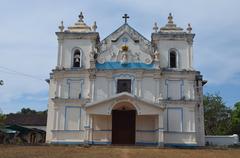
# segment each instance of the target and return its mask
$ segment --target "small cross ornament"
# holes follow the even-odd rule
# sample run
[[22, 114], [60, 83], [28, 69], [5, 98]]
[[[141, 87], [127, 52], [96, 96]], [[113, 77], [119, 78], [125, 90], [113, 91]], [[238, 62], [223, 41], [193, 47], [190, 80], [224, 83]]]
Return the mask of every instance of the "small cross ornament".
[[128, 16], [128, 14], [124, 14], [124, 15], [125, 16], [121, 17], [125, 19], [125, 23], [127, 23], [127, 19], [131, 17]]

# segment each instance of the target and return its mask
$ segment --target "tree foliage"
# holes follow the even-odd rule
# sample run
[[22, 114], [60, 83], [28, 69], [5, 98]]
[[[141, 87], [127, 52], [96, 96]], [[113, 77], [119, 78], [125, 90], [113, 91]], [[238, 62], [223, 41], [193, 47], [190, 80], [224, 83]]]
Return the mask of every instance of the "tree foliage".
[[4, 115], [0, 107], [0, 125], [3, 123], [6, 118], [6, 115]]
[[232, 132], [236, 134], [240, 135], [240, 102], [237, 102], [237, 104], [236, 102], [232, 111], [231, 117], [232, 123]]
[[47, 113], [47, 110], [43, 111], [39, 111], [33, 110], [29, 108], [22, 108], [20, 112], [18, 112], [16, 113], [23, 114], [43, 114]]
[[225, 105], [221, 96], [218, 95], [220, 94], [208, 94], [206, 95], [205, 95], [203, 100], [204, 108], [205, 127], [205, 134], [208, 135], [221, 135], [233, 133], [231, 131], [231, 109]]

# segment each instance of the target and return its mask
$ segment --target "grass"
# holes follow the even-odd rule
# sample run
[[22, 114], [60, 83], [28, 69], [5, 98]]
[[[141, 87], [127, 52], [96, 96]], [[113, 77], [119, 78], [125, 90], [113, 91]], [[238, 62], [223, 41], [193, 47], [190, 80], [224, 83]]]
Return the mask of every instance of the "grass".
[[22, 146], [4, 145], [0, 145], [0, 158], [59, 158], [116, 158], [235, 158], [240, 157], [240, 148], [211, 149], [204, 148], [206, 149], [186, 149], [164, 148], [137, 147], [123, 147], [101, 146], [93, 146], [88, 148], [84, 147], [76, 146], [50, 146], [52, 145], [46, 146]]

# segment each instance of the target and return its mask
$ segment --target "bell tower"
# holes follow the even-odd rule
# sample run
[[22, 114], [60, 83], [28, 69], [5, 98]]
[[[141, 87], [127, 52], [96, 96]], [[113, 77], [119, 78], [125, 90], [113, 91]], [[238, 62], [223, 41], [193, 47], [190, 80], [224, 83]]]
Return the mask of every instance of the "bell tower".
[[192, 30], [191, 26], [189, 23], [186, 31], [185, 31], [174, 23], [172, 14], [170, 13], [168, 17], [168, 22], [165, 26], [158, 29], [157, 23], [154, 24], [152, 36], [151, 37], [153, 46], [155, 50], [155, 52], [158, 52], [160, 57], [159, 63], [161, 68], [180, 69], [193, 70], [193, 39], [195, 35], [191, 32]]
[[95, 58], [99, 41], [99, 34], [100, 33], [96, 32], [97, 27], [96, 22], [94, 22], [92, 27], [88, 26], [84, 21], [84, 17], [82, 12], [81, 12], [78, 20], [74, 25], [69, 27], [65, 30], [64, 29], [63, 21], [62, 21], [60, 26], [59, 27], [60, 32], [56, 32], [56, 34], [58, 38], [58, 54], [57, 69], [69, 68], [69, 69], [73, 68], [74, 69], [80, 69], [85, 68], [83, 69], [95, 68]]

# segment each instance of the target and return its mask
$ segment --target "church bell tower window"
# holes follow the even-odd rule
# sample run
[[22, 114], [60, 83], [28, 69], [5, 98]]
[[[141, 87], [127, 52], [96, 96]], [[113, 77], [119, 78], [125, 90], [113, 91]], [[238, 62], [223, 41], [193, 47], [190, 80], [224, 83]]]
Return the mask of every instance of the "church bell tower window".
[[171, 51], [170, 54], [169, 58], [170, 62], [170, 68], [176, 68], [177, 66], [177, 55], [175, 51]]
[[79, 68], [80, 66], [81, 60], [80, 56], [80, 52], [78, 49], [74, 51], [73, 62], [73, 67], [75, 68]]

